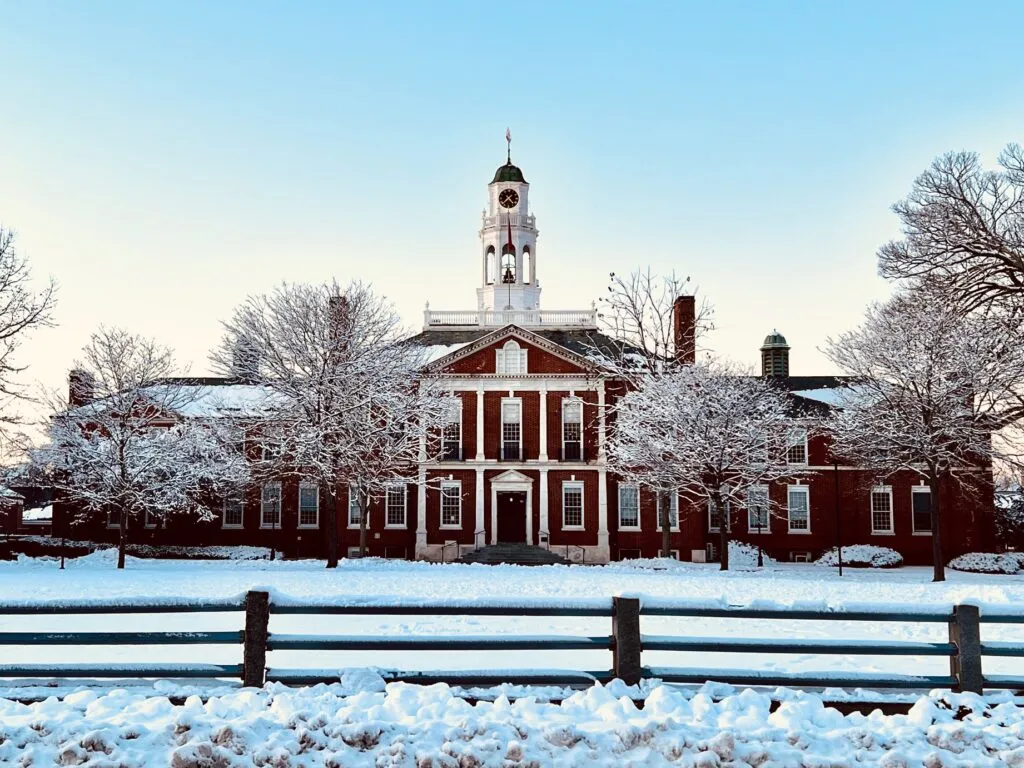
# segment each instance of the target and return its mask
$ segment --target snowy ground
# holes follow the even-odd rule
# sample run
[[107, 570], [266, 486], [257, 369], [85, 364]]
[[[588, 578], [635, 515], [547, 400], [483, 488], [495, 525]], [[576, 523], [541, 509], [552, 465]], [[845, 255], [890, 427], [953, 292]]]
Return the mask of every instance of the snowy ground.
[[[949, 582], [931, 584], [930, 569], [848, 570], [840, 580], [835, 570], [806, 565], [781, 565], [770, 571], [720, 573], [714, 565], [679, 564], [667, 570], [651, 570], [618, 563], [603, 567], [558, 566], [534, 567], [429, 564], [378, 560], [346, 561], [336, 570], [328, 572], [320, 561], [276, 562], [131, 560], [123, 573], [113, 568], [113, 553], [103, 552], [70, 561], [63, 572], [54, 561], [34, 560], [0, 564], [0, 602], [76, 599], [119, 600], [146, 597], [222, 598], [239, 596], [251, 587], [270, 588], [279, 598], [329, 602], [475, 600], [520, 602], [534, 600], [578, 601], [628, 594], [733, 605], [870, 606], [908, 609], [948, 608], [963, 601], [1024, 613], [1024, 577], [948, 572]], [[577, 618], [273, 616], [270, 631], [315, 634], [552, 634], [609, 635], [609, 618]], [[342, 668], [367, 666], [407, 669], [557, 668], [599, 670], [611, 667], [608, 651], [404, 652], [398, 657], [374, 652], [277, 652], [269, 653], [268, 665], [277, 668]], [[946, 626], [922, 623], [770, 621], [643, 617], [644, 634], [707, 636], [930, 640], [946, 641]], [[948, 662], [943, 657], [888, 657], [646, 652], [645, 665], [817, 672], [948, 674]], [[240, 662], [240, 646], [144, 647], [70, 647], [4, 648], [5, 662]], [[227, 630], [241, 628], [241, 613], [139, 616], [0, 616], [0, 630], [38, 631], [126, 629], [171, 630]], [[983, 640], [1024, 641], [1024, 625], [983, 625]], [[1020, 674], [1018, 659], [985, 658], [986, 673]]]

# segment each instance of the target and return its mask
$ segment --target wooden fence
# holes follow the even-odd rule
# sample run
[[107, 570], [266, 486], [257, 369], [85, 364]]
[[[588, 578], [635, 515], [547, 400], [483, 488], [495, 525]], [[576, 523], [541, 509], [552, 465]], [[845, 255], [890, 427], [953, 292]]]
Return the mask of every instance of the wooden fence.
[[[0, 632], [0, 646], [104, 646], [242, 645], [242, 664], [0, 664], [0, 678], [240, 678], [246, 686], [260, 686], [269, 680], [296, 685], [338, 681], [337, 671], [318, 669], [280, 669], [266, 666], [269, 651], [379, 651], [382, 655], [413, 651], [602, 650], [611, 652], [610, 670], [546, 670], [394, 671], [386, 679], [425, 683], [441, 681], [464, 686], [487, 686], [501, 683], [579, 686], [618, 678], [631, 685], [646, 677], [681, 683], [716, 681], [738, 685], [806, 687], [931, 689], [944, 688], [981, 693], [985, 689], [1024, 689], [1024, 676], [986, 676], [982, 670], [984, 657], [1024, 657], [1024, 642], [984, 642], [981, 625], [1024, 625], [1024, 614], [982, 610], [972, 605], [957, 605], [952, 612], [902, 612], [704, 607], [658, 600], [644, 606], [637, 598], [619, 597], [598, 601], [515, 605], [477, 603], [360, 605], [352, 604], [272, 603], [267, 592], [249, 591], [243, 600], [134, 603], [0, 604], [0, 615], [164, 614], [244, 612], [244, 630], [208, 632]], [[283, 634], [270, 631], [271, 615], [406, 616], [589, 617], [611, 618], [611, 634], [596, 636], [556, 635], [369, 635]], [[946, 624], [948, 642], [923, 642], [827, 639], [823, 640], [646, 635], [640, 631], [644, 616], [770, 620], [776, 635], [784, 634], [788, 627], [777, 622], [870, 622]], [[949, 675], [822, 673], [781, 673], [774, 671], [643, 666], [644, 651], [885, 656], [937, 656], [949, 659]]]

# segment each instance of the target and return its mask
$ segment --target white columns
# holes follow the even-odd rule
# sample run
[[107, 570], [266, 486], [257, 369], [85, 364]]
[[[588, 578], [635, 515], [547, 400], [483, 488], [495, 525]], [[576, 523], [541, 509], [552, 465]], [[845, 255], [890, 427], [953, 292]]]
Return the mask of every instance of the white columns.
[[547, 537], [550, 542], [549, 511], [549, 501], [548, 468], [540, 468], [539, 473], [539, 524], [540, 534]]
[[610, 558], [608, 523], [607, 480], [607, 469], [601, 465], [598, 470], [598, 557], [606, 561]]
[[[539, 461], [544, 462], [548, 460], [547, 445], [548, 445], [547, 434], [547, 388], [542, 388], [540, 392], [539, 436], [540, 443], [539, 450]], [[541, 501], [542, 506], [541, 511], [542, 516], [546, 515], [545, 501]], [[546, 529], [542, 523], [542, 529]]]
[[426, 438], [421, 436], [419, 444], [419, 461], [417, 485], [417, 518], [416, 541], [416, 551], [415, 555], [417, 559], [424, 557], [427, 545], [426, 506], [426, 470], [425, 466], [426, 456]]
[[486, 535], [477, 532], [485, 531], [485, 508], [484, 469], [481, 467], [477, 467], [475, 475], [475, 509], [474, 546], [486, 546]]
[[598, 406], [598, 462], [603, 463], [606, 458], [606, 429], [605, 406], [605, 383], [602, 379], [597, 389]]
[[476, 461], [483, 461], [485, 457], [484, 454], [484, 395], [483, 384], [479, 383], [477, 390], [476, 439]]

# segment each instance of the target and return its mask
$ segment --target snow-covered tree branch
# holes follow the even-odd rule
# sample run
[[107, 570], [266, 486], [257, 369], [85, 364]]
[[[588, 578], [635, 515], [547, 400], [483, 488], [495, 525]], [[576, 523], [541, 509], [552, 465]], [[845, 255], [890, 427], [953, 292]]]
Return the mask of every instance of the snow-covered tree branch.
[[728, 545], [733, 511], [747, 506], [749, 490], [794, 476], [797, 471], [786, 461], [795, 426], [786, 394], [770, 381], [728, 365], [710, 363], [680, 368], [659, 376], [648, 377], [638, 388], [625, 395], [615, 407], [615, 422], [608, 445], [609, 466], [624, 480], [649, 488], [662, 498], [681, 493], [697, 510], [714, 509], [720, 524], [722, 569], [728, 569]]
[[955, 482], [967, 489], [990, 486], [992, 461], [1020, 467], [1022, 458], [1015, 424], [1024, 414], [1024, 339], [1019, 325], [1000, 312], [964, 313], [944, 297], [924, 287], [897, 295], [886, 304], [872, 304], [861, 327], [828, 342], [826, 354], [852, 381], [829, 425], [838, 455], [874, 470], [880, 477], [902, 469], [913, 470], [927, 480], [931, 492], [934, 580], [944, 580], [943, 519], [940, 490], [946, 483]]
[[316, 285], [283, 284], [268, 294], [250, 297], [225, 324], [225, 338], [212, 357], [217, 368], [266, 387], [274, 395], [263, 415], [262, 436], [279, 446], [265, 472], [295, 474], [318, 483], [325, 494], [328, 568], [338, 562], [337, 499], [338, 488], [355, 488], [360, 510], [360, 549], [365, 552], [368, 503], [386, 493], [387, 485], [418, 481], [417, 464], [440, 446], [435, 437], [451, 416], [452, 400], [435, 379], [421, 377], [420, 348], [403, 343], [407, 336], [392, 305], [361, 283], [352, 283], [343, 290], [334, 282]]
[[240, 434], [230, 421], [222, 419], [199, 421], [181, 415], [202, 393], [202, 388], [189, 379], [176, 378], [172, 352], [154, 342], [117, 329], [102, 329], [94, 333], [74, 374], [71, 405], [56, 402], [49, 430], [49, 443], [31, 454], [36, 464], [47, 468], [64, 499], [83, 509], [85, 514], [107, 514], [119, 518], [119, 569], [124, 567], [129, 524], [138, 524], [147, 517], [156, 522], [169, 514], [191, 512], [206, 520], [214, 516], [210, 505], [227, 491], [236, 489], [248, 481], [248, 465], [238, 448]]

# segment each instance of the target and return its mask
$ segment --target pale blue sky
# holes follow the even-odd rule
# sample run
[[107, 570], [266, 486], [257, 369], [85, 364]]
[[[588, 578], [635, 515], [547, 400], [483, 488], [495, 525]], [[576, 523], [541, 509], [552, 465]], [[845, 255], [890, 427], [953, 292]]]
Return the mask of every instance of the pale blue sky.
[[413, 327], [427, 298], [434, 308], [473, 308], [479, 274], [477, 230], [487, 182], [503, 159], [505, 126], [513, 131], [513, 157], [525, 171], [540, 231], [537, 269], [546, 308], [581, 308], [603, 291], [608, 273], [646, 266], [690, 275], [716, 307], [718, 329], [709, 341], [720, 352], [753, 365], [761, 339], [776, 326], [791, 342], [794, 374], [830, 371], [817, 349], [825, 338], [857, 323], [865, 303], [889, 290], [875, 275], [875, 248], [898, 230], [889, 208], [937, 153], [960, 148], [979, 150], [990, 163], [1004, 143], [1024, 140], [1024, 75], [1018, 61], [1024, 6], [1021, 2], [440, 3], [0, 2], [0, 222], [19, 231], [19, 245], [40, 274], [52, 273], [62, 283], [57, 328], [39, 334], [22, 356], [34, 377], [56, 387], [90, 331], [103, 321], [165, 340], [201, 373], [222, 319], [247, 295], [287, 280], [366, 279], [390, 296]]

